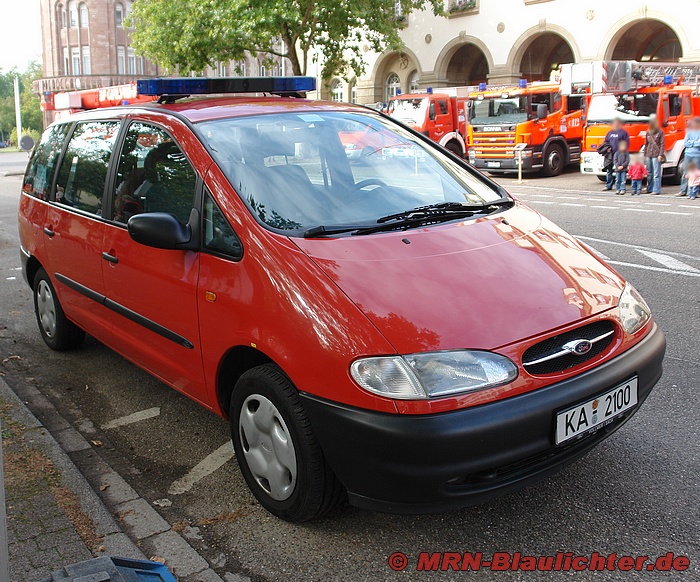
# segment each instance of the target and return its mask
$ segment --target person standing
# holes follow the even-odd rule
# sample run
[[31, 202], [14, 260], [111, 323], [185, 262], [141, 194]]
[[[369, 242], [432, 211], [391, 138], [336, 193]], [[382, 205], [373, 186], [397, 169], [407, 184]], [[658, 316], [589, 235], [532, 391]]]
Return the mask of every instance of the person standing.
[[692, 163], [696, 167], [700, 166], [700, 117], [694, 117], [691, 121], [687, 130], [686, 137], [684, 143], [685, 149], [683, 175], [680, 191], [676, 196], [686, 196], [688, 189], [687, 169], [688, 165]]
[[642, 160], [643, 160], [641, 154], [635, 154], [631, 159], [628, 171], [628, 175], [631, 181], [632, 196], [641, 195], [643, 179], [649, 175], [646, 167]]
[[650, 119], [645, 142], [644, 153], [646, 160], [646, 165], [648, 174], [647, 185], [647, 192], [658, 196], [661, 192], [662, 178], [662, 164], [664, 160], [665, 144], [665, 134], [659, 125], [658, 120], [655, 116]]
[[614, 118], [612, 125], [612, 129], [607, 133], [603, 142], [599, 148], [599, 152], [602, 150], [606, 152], [605, 155], [606, 162], [605, 166], [606, 170], [606, 186], [603, 191], [611, 191], [615, 183], [616, 173], [614, 161], [614, 157], [618, 150], [619, 143], [622, 141], [629, 143], [629, 133], [624, 128], [621, 118]]
[[617, 150], [613, 158], [613, 163], [616, 175], [616, 195], [624, 195], [626, 191], [626, 184], [627, 176], [630, 160], [630, 156], [628, 150], [628, 142], [621, 139], [617, 145]]

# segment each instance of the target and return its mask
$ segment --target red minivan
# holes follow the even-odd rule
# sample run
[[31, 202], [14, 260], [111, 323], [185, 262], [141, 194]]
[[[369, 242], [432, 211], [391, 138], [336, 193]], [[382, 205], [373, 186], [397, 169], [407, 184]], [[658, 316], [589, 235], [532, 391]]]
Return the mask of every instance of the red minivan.
[[[161, 104], [125, 106], [80, 113], [49, 126], [35, 150], [24, 178], [19, 214], [23, 269], [33, 291], [40, 334], [50, 349], [77, 349], [86, 333], [230, 422], [236, 456], [251, 491], [268, 511], [288, 521], [306, 521], [325, 513], [346, 496], [354, 506], [401, 513], [435, 512], [477, 503], [541, 479], [577, 459], [616, 430], [636, 412], [662, 374], [665, 339], [636, 290], [580, 242], [440, 146], [386, 116], [364, 107], [285, 96], [198, 97], [178, 100], [179, 93], [207, 93], [207, 80], [183, 79], [179, 90], [165, 90], [158, 80], [139, 84], [140, 90], [167, 93]], [[378, 149], [365, 154], [362, 164], [350, 164], [343, 139], [349, 133], [371, 133]]]

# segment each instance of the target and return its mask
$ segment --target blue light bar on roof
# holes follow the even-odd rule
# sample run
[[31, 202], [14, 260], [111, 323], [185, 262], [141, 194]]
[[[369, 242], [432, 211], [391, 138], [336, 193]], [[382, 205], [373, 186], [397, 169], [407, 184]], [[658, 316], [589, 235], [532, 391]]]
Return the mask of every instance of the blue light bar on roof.
[[137, 92], [141, 95], [161, 96], [166, 95], [174, 96], [218, 94], [243, 93], [291, 94], [312, 91], [316, 90], [316, 79], [312, 77], [241, 77], [219, 78], [186, 77], [182, 78], [166, 78], [144, 79], [137, 81]]

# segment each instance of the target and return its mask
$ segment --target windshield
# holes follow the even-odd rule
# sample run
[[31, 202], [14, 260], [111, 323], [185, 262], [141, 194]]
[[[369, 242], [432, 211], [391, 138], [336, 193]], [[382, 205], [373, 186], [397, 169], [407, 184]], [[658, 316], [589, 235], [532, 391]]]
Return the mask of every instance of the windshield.
[[410, 123], [415, 125], [422, 124], [425, 119], [429, 103], [429, 98], [414, 98], [410, 99], [392, 99], [389, 103], [387, 110], [388, 115], [404, 123]]
[[658, 94], [652, 93], [630, 94], [615, 95], [613, 94], [593, 95], [591, 99], [587, 118], [589, 123], [608, 123], [615, 119], [619, 119], [625, 122], [648, 122], [651, 115], [657, 114], [658, 100]]
[[472, 125], [505, 124], [515, 124], [528, 120], [528, 100], [526, 96], [517, 96], [519, 97], [498, 98], [473, 99], [470, 114]]
[[[380, 217], [428, 205], [451, 202], [482, 206], [503, 199], [499, 191], [480, 176], [473, 173], [390, 120], [374, 114], [339, 112], [301, 112], [220, 119], [199, 124], [202, 137], [210, 146], [217, 162], [237, 192], [262, 223], [296, 236], [317, 225], [375, 224]], [[345, 148], [341, 136], [350, 134], [363, 135], [362, 148]]]

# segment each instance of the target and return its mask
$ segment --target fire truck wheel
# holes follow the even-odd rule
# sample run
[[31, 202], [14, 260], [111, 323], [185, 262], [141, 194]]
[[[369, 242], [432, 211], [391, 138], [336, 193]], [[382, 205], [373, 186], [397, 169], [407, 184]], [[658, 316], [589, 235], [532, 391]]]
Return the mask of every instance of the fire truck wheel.
[[551, 177], [560, 175], [563, 171], [565, 158], [563, 150], [561, 146], [557, 144], [552, 144], [546, 148], [544, 158], [542, 172], [545, 176]]
[[[678, 163], [672, 175], [673, 180], [672, 181], [674, 185], [680, 185], [682, 182], [683, 173], [684, 157], [684, 152], [680, 158]], [[663, 169], [662, 171], [662, 177], [663, 175]]]
[[464, 155], [460, 146], [458, 142], [452, 141], [445, 146], [447, 150], [448, 150], [458, 157], [463, 159]]

